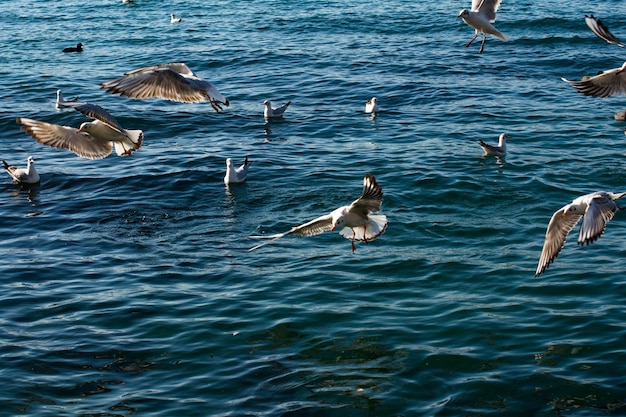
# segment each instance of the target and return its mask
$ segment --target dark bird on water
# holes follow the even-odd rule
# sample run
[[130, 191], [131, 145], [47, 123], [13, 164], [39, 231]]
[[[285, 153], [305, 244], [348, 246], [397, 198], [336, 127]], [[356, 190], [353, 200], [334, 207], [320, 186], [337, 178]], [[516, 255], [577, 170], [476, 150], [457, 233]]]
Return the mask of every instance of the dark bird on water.
[[62, 52], [66, 53], [73, 52], [83, 52], [82, 43], [78, 43], [76, 47], [67, 47], [62, 50]]

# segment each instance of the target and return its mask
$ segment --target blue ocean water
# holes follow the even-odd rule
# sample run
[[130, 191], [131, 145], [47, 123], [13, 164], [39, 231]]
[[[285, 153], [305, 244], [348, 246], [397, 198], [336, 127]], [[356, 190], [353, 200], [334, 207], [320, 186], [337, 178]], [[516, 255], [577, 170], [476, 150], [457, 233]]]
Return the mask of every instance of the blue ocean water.
[[[6, 175], [0, 184], [0, 284], [1, 415], [26, 416], [601, 416], [626, 414], [626, 322], [624, 264], [626, 231], [624, 213], [618, 213], [596, 244], [577, 247], [575, 229], [555, 263], [539, 278], [533, 277], [551, 213], [579, 195], [597, 190], [626, 191], [624, 124], [612, 116], [626, 107], [624, 96], [601, 99], [582, 96], [562, 81], [622, 65], [624, 51], [597, 38], [585, 26], [584, 15], [594, 13], [619, 37], [626, 40], [626, 22], [621, 1], [502, 2], [496, 25], [511, 41], [488, 39], [483, 54], [477, 54], [479, 43], [463, 48], [474, 32], [456, 16], [469, 2], [440, 1], [430, 5], [401, 1], [134, 1], [14, 1], [3, 4], [0, 79], [0, 158], [22, 166], [31, 154], [43, 179], [38, 187], [20, 188]], [[133, 156], [90, 160], [40, 145], [20, 130], [14, 118], [25, 117], [76, 127], [85, 119], [77, 112], [54, 109], [55, 89], [107, 108], [125, 128], [144, 130], [144, 144]], [[253, 234], [282, 232], [358, 198], [364, 173], [375, 175], [384, 192], [383, 212], [390, 221], [384, 236], [351, 252], [350, 242], [333, 232], [306, 238], [286, 237], [252, 253]], [[207, 103], [185, 104], [159, 100], [133, 100], [105, 93], [98, 85], [137, 67], [179, 61], [213, 83], [232, 103], [223, 113], [215, 113]], [[254, 161], [247, 183], [226, 188], [222, 181], [227, 156], [241, 162], [246, 155]], [[477, 141], [495, 142], [502, 131], [511, 135], [506, 159], [483, 157]], [[293, 102], [284, 120], [265, 123], [261, 101]], [[363, 112], [365, 100], [378, 96], [382, 110], [374, 118]], [[62, 54], [62, 49], [83, 42], [82, 54]], [[170, 25], [170, 12], [184, 19]]]

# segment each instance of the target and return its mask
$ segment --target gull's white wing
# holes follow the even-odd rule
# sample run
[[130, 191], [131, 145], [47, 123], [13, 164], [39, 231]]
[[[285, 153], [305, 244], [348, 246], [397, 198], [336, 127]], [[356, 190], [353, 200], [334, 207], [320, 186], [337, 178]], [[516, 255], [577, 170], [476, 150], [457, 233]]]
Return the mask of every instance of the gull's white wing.
[[272, 239], [268, 241], [249, 249], [248, 252], [259, 248], [280, 238], [288, 235], [303, 236], [310, 236], [320, 234], [331, 229], [332, 225], [332, 216], [328, 214], [319, 217], [301, 225], [293, 227], [287, 232], [278, 234], [265, 236], [259, 235], [253, 235], [249, 238], [255, 238]]
[[588, 96], [606, 97], [619, 94], [626, 94], [626, 71], [620, 71], [622, 68], [615, 68], [603, 72], [595, 76], [587, 77], [577, 81], [572, 81], [562, 78], [563, 81], [567, 82], [574, 87], [581, 93]]
[[352, 203], [349, 210], [358, 212], [364, 217], [373, 212], [377, 212], [381, 210], [383, 198], [383, 193], [375, 178], [369, 174], [365, 174], [363, 182], [363, 189], [360, 197]]
[[96, 141], [90, 136], [86, 134], [77, 133], [77, 129], [70, 127], [57, 125], [26, 118], [17, 118], [16, 122], [22, 126], [21, 129], [31, 136], [38, 142], [51, 147], [67, 149], [79, 156], [91, 159], [99, 159], [108, 156], [112, 151], [112, 146], [110, 141]]
[[472, 0], [472, 10], [480, 13], [484, 15], [490, 22], [494, 22], [496, 18], [496, 13], [501, 3], [501, 0]]
[[536, 272], [536, 276], [540, 275], [557, 256], [561, 250], [565, 242], [567, 236], [579, 220], [582, 215], [570, 214], [563, 216], [565, 206], [564, 206], [553, 214], [546, 231], [545, 239], [542, 251]]
[[600, 20], [598, 20], [592, 15], [589, 16], [585, 15], [585, 21], [587, 25], [595, 35], [609, 43], [615, 44], [621, 47], [626, 47], [626, 46], [618, 40]]
[[591, 199], [591, 200], [584, 216], [578, 239], [578, 244], [590, 244], [599, 238], [605, 230], [607, 222], [612, 219], [617, 209], [616, 203], [606, 194], [601, 194]]

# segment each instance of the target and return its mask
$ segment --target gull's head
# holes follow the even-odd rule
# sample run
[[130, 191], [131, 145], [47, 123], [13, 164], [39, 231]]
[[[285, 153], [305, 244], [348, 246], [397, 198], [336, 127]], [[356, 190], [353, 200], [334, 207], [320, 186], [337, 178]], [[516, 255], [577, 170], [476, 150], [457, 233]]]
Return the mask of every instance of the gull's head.
[[563, 208], [562, 217], [565, 217], [570, 214], [574, 214], [577, 213], [578, 208], [577, 206], [572, 204], [568, 204]]
[[95, 122], [83, 122], [76, 133], [85, 133], [89, 134], [90, 133], [94, 130], [95, 124]]
[[28, 163], [30, 164], [34, 164], [34, 160], [32, 156], [29, 156], [27, 160]]
[[372, 97], [371, 102], [372, 104], [376, 104], [378, 101], [377, 97]]
[[271, 102], [268, 100], [264, 100], [261, 104], [267, 107], [270, 107], [271, 106]]
[[232, 162], [231, 158], [227, 158], [226, 161], [226, 166], [228, 167], [232, 167]]
[[331, 227], [331, 231], [335, 231], [338, 227], [342, 227], [343, 226], [345, 222], [345, 218], [343, 214], [344, 213], [333, 213], [332, 218]]
[[459, 12], [458, 17], [462, 18], [468, 16], [469, 14], [469, 10], [465, 9], [464, 9]]

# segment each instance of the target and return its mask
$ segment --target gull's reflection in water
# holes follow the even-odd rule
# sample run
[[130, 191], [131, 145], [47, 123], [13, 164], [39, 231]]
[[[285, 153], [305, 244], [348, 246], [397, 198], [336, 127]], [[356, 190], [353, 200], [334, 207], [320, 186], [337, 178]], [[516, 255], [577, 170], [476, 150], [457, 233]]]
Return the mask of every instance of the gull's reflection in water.
[[15, 188], [11, 192], [11, 198], [17, 202], [20, 201], [25, 197], [28, 202], [32, 207], [32, 211], [26, 214], [26, 216], [31, 217], [37, 216], [43, 213], [44, 211], [38, 210], [41, 204], [40, 197], [40, 184], [29, 185], [25, 184], [15, 184]]

